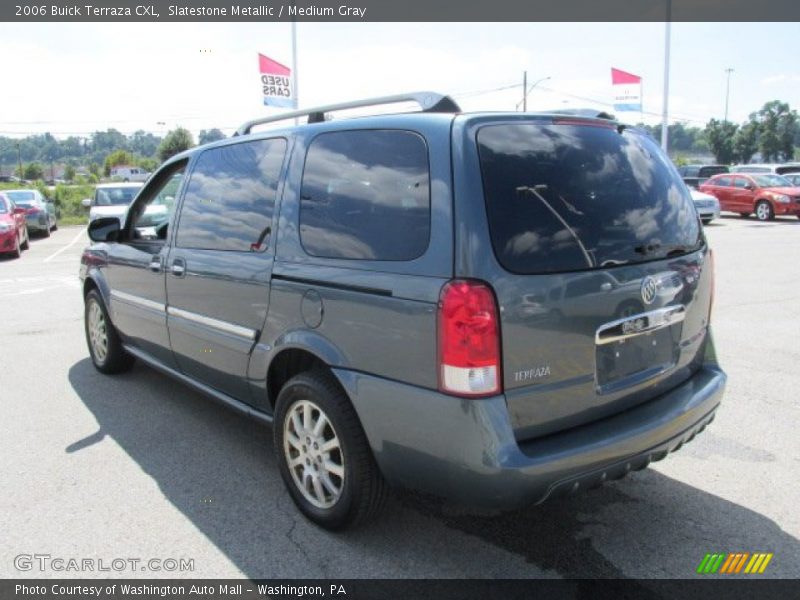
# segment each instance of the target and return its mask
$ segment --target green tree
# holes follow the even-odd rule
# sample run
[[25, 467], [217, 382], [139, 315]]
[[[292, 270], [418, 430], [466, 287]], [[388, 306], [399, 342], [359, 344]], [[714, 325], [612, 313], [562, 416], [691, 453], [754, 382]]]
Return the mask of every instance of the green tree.
[[131, 165], [133, 162], [133, 156], [128, 152], [121, 149], [117, 149], [109, 154], [105, 159], [104, 164], [104, 173], [106, 177], [108, 177], [112, 168], [121, 165]]
[[201, 145], [224, 139], [226, 137], [220, 129], [216, 128], [213, 128], [209, 130], [201, 130], [199, 134], [198, 143]]
[[64, 170], [64, 179], [70, 182], [74, 180], [76, 176], [76, 171], [75, 167], [71, 164], [67, 164]]
[[738, 162], [744, 164], [749, 162], [758, 149], [758, 140], [759, 126], [756, 121], [751, 120], [741, 126], [733, 137], [733, 147], [734, 159]]
[[733, 145], [733, 139], [738, 129], [738, 125], [728, 122], [719, 121], [715, 119], [711, 119], [707, 124], [704, 131], [704, 137], [716, 161], [720, 164], [729, 164], [734, 161], [735, 155]]
[[23, 171], [23, 176], [24, 178], [32, 181], [42, 179], [44, 175], [43, 167], [38, 163], [34, 162], [28, 164], [24, 166]]
[[789, 104], [777, 100], [773, 100], [765, 104], [758, 112], [751, 115], [751, 121], [758, 123], [759, 134], [758, 139], [758, 146], [764, 162], [774, 162], [792, 159], [794, 152], [794, 141], [798, 127], [798, 116], [796, 111], [791, 109]]
[[161, 143], [158, 149], [158, 156], [161, 161], [165, 161], [169, 158], [194, 146], [194, 141], [190, 132], [186, 129], [182, 127], [178, 127], [168, 133]]
[[93, 162], [89, 164], [88, 169], [89, 173], [97, 178], [99, 178], [101, 168], [99, 164], [95, 162]]
[[149, 172], [153, 172], [157, 168], [158, 164], [157, 160], [153, 158], [147, 157], [138, 157], [136, 160], [136, 165], [142, 168]]

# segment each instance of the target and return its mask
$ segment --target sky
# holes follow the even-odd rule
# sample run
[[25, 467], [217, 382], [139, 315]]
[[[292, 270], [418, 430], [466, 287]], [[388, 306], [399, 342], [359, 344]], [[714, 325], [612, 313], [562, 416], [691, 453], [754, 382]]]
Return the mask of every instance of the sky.
[[[180, 125], [194, 132], [218, 126], [228, 135], [245, 120], [280, 112], [262, 104], [257, 58], [258, 52], [291, 66], [291, 29], [286, 23], [111, 23], [89, 24], [45, 23], [0, 24], [0, 55], [4, 58], [0, 114], [0, 135], [16, 136], [48, 132], [60, 138], [113, 128], [128, 133], [141, 129], [161, 135]], [[464, 110], [514, 110], [522, 97], [522, 73], [527, 70], [529, 85], [544, 78], [529, 95], [528, 109], [595, 108], [611, 110], [610, 68], [615, 67], [643, 77], [644, 112], [617, 113], [623, 121], [660, 123], [662, 108], [665, 24], [661, 23], [343, 23], [301, 23], [297, 25], [299, 104], [303, 107], [417, 90], [431, 90], [452, 95]], [[797, 59], [798, 23], [673, 23], [671, 29], [670, 120], [697, 127], [724, 115], [727, 68], [731, 68], [729, 120], [740, 122], [770, 99], [779, 99], [800, 110], [800, 63]]]

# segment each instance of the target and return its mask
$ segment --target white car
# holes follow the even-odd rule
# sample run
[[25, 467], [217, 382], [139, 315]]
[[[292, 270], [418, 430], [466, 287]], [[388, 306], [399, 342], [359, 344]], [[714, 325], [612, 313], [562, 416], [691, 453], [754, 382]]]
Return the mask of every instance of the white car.
[[118, 178], [126, 182], [145, 182], [149, 177], [151, 173], [143, 168], [125, 165], [121, 165], [110, 168], [110, 176], [113, 178]]
[[90, 208], [89, 222], [101, 217], [117, 217], [120, 221], [121, 226], [124, 225], [125, 218], [128, 208], [143, 185], [142, 183], [114, 183], [96, 185], [95, 196], [91, 199], [85, 198], [82, 202], [83, 206]]
[[710, 194], [704, 193], [690, 187], [691, 197], [703, 224], [708, 224], [714, 219], [719, 218], [720, 214], [720, 205], [718, 199]]

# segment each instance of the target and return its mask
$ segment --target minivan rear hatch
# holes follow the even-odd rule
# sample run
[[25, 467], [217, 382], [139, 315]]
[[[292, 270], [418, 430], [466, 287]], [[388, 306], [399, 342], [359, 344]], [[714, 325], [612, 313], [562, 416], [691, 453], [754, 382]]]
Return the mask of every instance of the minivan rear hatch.
[[667, 158], [650, 136], [608, 120], [553, 116], [486, 123], [476, 128], [476, 141], [489, 234], [496, 267], [482, 276], [494, 287], [500, 309], [503, 380], [509, 410], [518, 439], [528, 439], [602, 418], [647, 401], [686, 380], [697, 366], [708, 326], [711, 287], [708, 251], [690, 194]]

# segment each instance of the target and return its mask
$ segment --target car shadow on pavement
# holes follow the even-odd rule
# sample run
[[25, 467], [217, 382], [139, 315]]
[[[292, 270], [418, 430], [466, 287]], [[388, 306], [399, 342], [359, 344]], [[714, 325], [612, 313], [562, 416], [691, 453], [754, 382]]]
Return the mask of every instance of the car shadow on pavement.
[[[72, 441], [64, 450], [70, 455], [111, 438], [155, 481], [166, 498], [248, 578], [496, 577], [501, 578], [542, 577], [594, 578], [649, 577], [691, 577], [706, 552], [774, 552], [768, 576], [796, 577], [800, 543], [766, 516], [649, 469], [583, 494], [493, 517], [466, 512], [447, 503], [408, 492], [395, 491], [381, 517], [367, 527], [346, 533], [331, 534], [310, 524], [297, 512], [283, 486], [272, 451], [272, 431], [233, 412], [138, 363], [129, 374], [111, 377], [98, 374], [87, 357], [70, 367], [69, 382], [100, 428]], [[164, 548], [165, 552], [191, 557], [191, 548]], [[102, 485], [114, 485], [112, 476]]]

